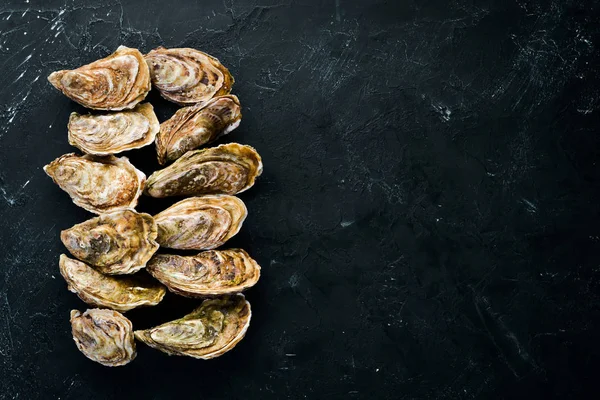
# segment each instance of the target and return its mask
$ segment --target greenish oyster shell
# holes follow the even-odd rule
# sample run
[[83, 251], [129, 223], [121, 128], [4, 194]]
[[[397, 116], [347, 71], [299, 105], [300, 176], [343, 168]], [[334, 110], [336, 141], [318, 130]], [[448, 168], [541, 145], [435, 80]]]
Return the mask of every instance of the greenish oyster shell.
[[122, 210], [105, 214], [74, 226], [61, 232], [61, 240], [72, 255], [90, 265], [104, 274], [132, 274], [143, 268], [159, 247], [156, 241], [157, 235], [157, 226], [152, 216], [132, 210]]
[[150, 71], [142, 54], [136, 49], [120, 46], [114, 53], [104, 58], [72, 70], [63, 70], [54, 72], [47, 77], [51, 84], [69, 98], [88, 108], [100, 110], [116, 110], [131, 109], [145, 98], [151, 87]]
[[68, 193], [75, 204], [95, 214], [100, 214], [135, 207], [142, 192], [146, 178], [145, 174], [134, 167], [126, 157], [120, 157], [110, 156], [102, 157], [90, 155], [79, 156], [73, 153], [61, 156], [45, 166], [44, 170], [62, 190]]
[[104, 275], [88, 265], [80, 261], [71, 259], [62, 253], [59, 264], [60, 272], [66, 281], [70, 291], [77, 294], [80, 299], [90, 305], [107, 308], [123, 312], [142, 306], [154, 306], [162, 300], [166, 292], [166, 288], [157, 282], [139, 275], [118, 277]]
[[163, 247], [178, 249], [206, 250], [215, 248], [220, 246], [233, 236], [238, 233], [247, 215], [247, 210], [243, 201], [236, 197], [227, 195], [207, 195], [205, 196], [188, 198], [177, 203], [158, 214], [154, 218], [158, 228], [158, 243]]
[[180, 157], [188, 151], [193, 150], [203, 145], [214, 141], [238, 127], [242, 117], [239, 99], [233, 95], [226, 95], [213, 98], [205, 103], [179, 109], [172, 117], [160, 125], [160, 131], [156, 139], [156, 147], [159, 163], [163, 165]]
[[263, 167], [261, 157], [252, 147], [235, 143], [230, 143], [211, 148], [201, 150], [189, 151], [168, 167], [153, 173], [147, 180], [145, 193], [153, 197], [186, 196], [208, 194], [234, 194], [242, 192], [253, 186], [256, 178], [261, 175]]
[[213, 299], [204, 300], [201, 305], [189, 314], [180, 319], [169, 322], [150, 329], [133, 331], [136, 339], [154, 348], [171, 355], [189, 356], [199, 359], [210, 359], [220, 356], [233, 348], [244, 336], [249, 326], [251, 315], [250, 305], [242, 294], [226, 296]]
[[171, 292], [188, 297], [198, 297], [237, 293], [254, 286], [260, 278], [260, 267], [256, 261], [250, 257], [248, 253], [241, 249], [230, 249], [226, 250], [214, 250], [202, 252], [193, 256], [187, 256], [160, 254], [154, 256], [148, 264], [146, 270], [155, 278], [167, 287]]
[[73, 338], [78, 349], [88, 358], [105, 366], [113, 367], [126, 365], [137, 356], [132, 323], [119, 312], [105, 309], [89, 309], [82, 313], [77, 310], [71, 310], [70, 319]]
[[141, 148], [152, 143], [160, 129], [159, 122], [150, 103], [138, 104], [133, 110], [110, 113], [81, 115], [75, 112], [71, 113], [68, 125], [68, 139], [70, 144], [89, 154], [100, 155], [114, 154], [129, 150]]
[[198, 50], [190, 48], [174, 48], [168, 49], [161, 46], [149, 52], [145, 57], [150, 72], [152, 84], [156, 87], [164, 98], [180, 105], [190, 105], [205, 102], [216, 96], [228, 94], [231, 90], [234, 80], [228, 69], [220, 63], [218, 59]]

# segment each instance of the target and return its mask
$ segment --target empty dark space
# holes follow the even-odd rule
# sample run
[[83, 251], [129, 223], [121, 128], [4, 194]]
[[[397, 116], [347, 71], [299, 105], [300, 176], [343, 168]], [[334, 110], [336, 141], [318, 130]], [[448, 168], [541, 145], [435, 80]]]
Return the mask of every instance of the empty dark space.
[[[600, 131], [600, 5], [599, 1], [473, 0], [170, 0], [4, 0], [0, 6], [0, 355], [0, 399], [322, 399], [584, 399], [597, 397], [600, 324]], [[79, 66], [110, 54], [121, 44], [147, 52], [158, 46], [196, 48], [218, 57], [237, 79], [233, 89], [244, 109], [241, 126], [215, 144], [237, 142], [254, 146], [263, 157], [265, 171], [251, 190], [240, 194], [250, 213], [240, 233], [225, 246], [245, 248], [262, 266], [262, 280], [246, 294], [254, 313], [247, 336], [234, 350], [210, 362], [166, 355], [139, 343], [137, 359], [125, 367], [107, 368], [88, 360], [77, 349], [70, 334], [69, 310], [89, 308], [68, 290], [58, 270], [58, 256], [66, 251], [59, 240], [60, 231], [93, 216], [73, 203], [43, 172], [43, 166], [62, 154], [77, 151], [68, 144], [66, 126], [70, 113], [86, 111], [46, 82], [51, 71]], [[160, 305], [126, 313], [138, 330], [183, 316], [199, 302], [169, 294]], [[148, 175], [158, 168], [154, 145], [123, 154]], [[148, 97], [163, 122], [179, 107], [162, 99], [154, 89]], [[137, 210], [155, 214], [178, 200], [143, 198]]]

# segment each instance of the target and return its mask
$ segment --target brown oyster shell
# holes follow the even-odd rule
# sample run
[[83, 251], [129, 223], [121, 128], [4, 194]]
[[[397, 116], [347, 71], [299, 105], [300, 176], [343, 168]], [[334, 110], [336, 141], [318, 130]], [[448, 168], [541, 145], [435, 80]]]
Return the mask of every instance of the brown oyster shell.
[[71, 254], [105, 274], [132, 274], [143, 268], [159, 247], [156, 241], [157, 235], [157, 226], [152, 216], [131, 210], [121, 210], [115, 212], [104, 214], [74, 226], [61, 232], [61, 240]]
[[156, 139], [156, 146], [159, 164], [163, 165], [180, 157], [188, 151], [209, 143], [230, 132], [239, 126], [242, 117], [239, 99], [233, 95], [227, 95], [214, 98], [205, 103], [179, 109], [171, 118], [160, 125], [160, 131]]
[[87, 108], [102, 110], [116, 110], [131, 109], [145, 98], [151, 87], [150, 72], [143, 56], [137, 49], [128, 48], [121, 45], [114, 53], [105, 58], [96, 61], [73, 70], [64, 70], [53, 72], [48, 78], [50, 83], [68, 97]]
[[201, 305], [189, 314], [181, 318], [150, 329], [133, 331], [136, 339], [170, 355], [183, 355], [201, 359], [209, 359], [217, 357], [232, 349], [244, 336], [249, 326], [251, 315], [250, 305], [242, 294], [204, 300]]
[[101, 155], [114, 154], [129, 150], [136, 149], [149, 145], [153, 142], [161, 127], [150, 103], [138, 104], [133, 110], [112, 113], [83, 115], [75, 112], [71, 113], [68, 126], [68, 137], [69, 143], [87, 154]]
[[243, 201], [236, 197], [227, 195], [209, 195], [189, 198], [178, 202], [154, 217], [158, 228], [158, 243], [163, 247], [178, 249], [204, 250], [213, 249], [220, 246], [233, 236], [238, 233], [247, 215], [247, 209]]
[[113, 367], [126, 365], [137, 356], [132, 323], [120, 313], [116, 311], [103, 309], [89, 309], [82, 313], [77, 310], [72, 310], [70, 314], [70, 320], [72, 328], [72, 335], [78, 349], [88, 358], [105, 366]]
[[104, 275], [83, 262], [70, 258], [62, 254], [59, 261], [60, 272], [66, 281], [70, 291], [77, 294], [79, 298], [88, 304], [99, 307], [104, 307], [123, 312], [142, 306], [152, 306], [158, 304], [163, 298], [166, 292], [165, 287], [156, 282], [139, 275], [118, 277]]
[[256, 178], [261, 175], [263, 167], [261, 158], [254, 148], [236, 143], [229, 143], [212, 148], [190, 151], [169, 166], [152, 174], [147, 180], [145, 193], [153, 197], [183, 196], [207, 194], [234, 194], [242, 192], [253, 186]]
[[71, 153], [60, 157], [44, 167], [44, 171], [48, 174], [59, 187], [68, 193], [75, 204], [93, 213], [98, 214], [135, 207], [142, 192], [146, 178], [144, 173], [135, 168], [125, 156], [119, 158], [112, 156], [103, 157], [88, 155], [81, 156]]
[[154, 256], [147, 265], [147, 271], [155, 278], [165, 285], [171, 292], [188, 297], [199, 297], [238, 293], [255, 285], [260, 277], [260, 267], [256, 261], [249, 256], [247, 252], [241, 249], [230, 249], [226, 250], [213, 250], [202, 252], [194, 256], [187, 256], [160, 254]]
[[190, 48], [174, 48], [170, 49], [159, 47], [146, 54], [145, 58], [149, 68], [152, 83], [160, 92], [164, 98], [180, 105], [190, 105], [205, 102], [216, 96], [228, 94], [231, 90], [234, 80], [228, 69], [221, 64], [218, 59], [200, 51]]

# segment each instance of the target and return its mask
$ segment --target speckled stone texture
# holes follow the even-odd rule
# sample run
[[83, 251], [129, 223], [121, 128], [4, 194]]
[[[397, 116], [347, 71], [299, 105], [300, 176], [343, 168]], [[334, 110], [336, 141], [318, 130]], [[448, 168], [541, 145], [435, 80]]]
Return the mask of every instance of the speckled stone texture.
[[[0, 9], [0, 399], [160, 399], [183, 398], [224, 399], [584, 399], [597, 397], [597, 366], [600, 362], [600, 166], [599, 2], [567, 0], [435, 0], [427, 1], [393, 0], [133, 0], [3, 0]], [[110, 369], [93, 363], [79, 353], [70, 335], [69, 310], [85, 308], [58, 274], [59, 231], [93, 216], [77, 206], [41, 171], [44, 164], [73, 149], [68, 145], [66, 127], [70, 111], [86, 112], [45, 81], [50, 71], [78, 66], [109, 54], [122, 44], [147, 52], [158, 45], [195, 47], [218, 57], [233, 73], [244, 116], [240, 128], [214, 144], [236, 141], [254, 146], [264, 158], [265, 170], [255, 187], [239, 196], [248, 204], [249, 218], [228, 247], [244, 247], [263, 267], [261, 281], [248, 294], [254, 317], [246, 338], [231, 352], [210, 362], [167, 356], [140, 344], [138, 358], [126, 367]], [[160, 306], [126, 313], [138, 330], [187, 314], [198, 302], [169, 294]], [[153, 146], [125, 154], [148, 175], [158, 167]], [[162, 122], [178, 109], [153, 91], [149, 97]], [[142, 198], [139, 210], [154, 214], [178, 200]]]

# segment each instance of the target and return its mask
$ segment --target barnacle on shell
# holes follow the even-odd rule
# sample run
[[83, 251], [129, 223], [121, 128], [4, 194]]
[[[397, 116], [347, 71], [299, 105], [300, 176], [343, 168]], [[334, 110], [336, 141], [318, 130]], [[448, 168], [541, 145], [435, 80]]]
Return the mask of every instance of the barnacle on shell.
[[209, 143], [230, 132], [239, 126], [242, 117], [240, 104], [238, 98], [233, 95], [225, 95], [216, 97], [203, 104], [181, 108], [169, 119], [160, 125], [160, 131], [156, 139], [156, 146], [159, 164], [163, 165], [180, 157], [188, 151]]
[[183, 355], [201, 359], [209, 359], [217, 357], [232, 349], [244, 336], [250, 323], [251, 315], [250, 305], [241, 294], [205, 300], [200, 306], [189, 314], [181, 318], [150, 329], [133, 331], [137, 339], [152, 347], [171, 355]]
[[157, 227], [152, 216], [130, 210], [122, 210], [98, 216], [61, 232], [61, 240], [71, 254], [105, 274], [131, 274], [145, 267], [147, 262], [157, 250], [159, 246], [156, 241], [157, 235]]
[[75, 204], [93, 213], [98, 214], [135, 207], [142, 192], [146, 178], [144, 173], [135, 168], [126, 157], [119, 157], [111, 156], [103, 157], [88, 155], [81, 156], [71, 153], [60, 157], [44, 167], [44, 171], [48, 174], [59, 187], [68, 193]]
[[143, 147], [152, 143], [160, 129], [159, 122], [150, 103], [138, 104], [133, 110], [102, 114], [92, 114], [84, 115], [73, 112], [70, 117], [68, 127], [68, 139], [70, 144], [89, 154], [100, 155], [114, 154], [129, 150]]
[[221, 64], [218, 59], [200, 51], [190, 48], [170, 48], [158, 47], [144, 56], [149, 67], [152, 83], [160, 92], [164, 98], [181, 105], [188, 105], [205, 102], [216, 96], [228, 94], [235, 80], [226, 67]]
[[187, 198], [171, 206], [154, 217], [158, 228], [158, 243], [165, 248], [206, 250], [219, 247], [239, 231], [247, 215], [247, 210], [243, 201], [234, 196], [224, 195], [206, 195], [206, 196]]
[[126, 365], [136, 357], [136, 349], [132, 324], [127, 318], [117, 311], [102, 309], [89, 309], [82, 313], [77, 310], [71, 310], [70, 319], [73, 338], [78, 349], [88, 358], [103, 365], [111, 367]]
[[157, 282], [140, 275], [115, 277], [102, 274], [83, 262], [72, 259], [62, 254], [59, 261], [60, 272], [66, 281], [70, 291], [77, 294], [79, 298], [88, 304], [95, 306], [108, 308], [123, 312], [142, 306], [152, 306], [158, 304], [163, 298], [166, 292], [166, 288]]
[[188, 152], [168, 167], [153, 173], [147, 180], [145, 193], [153, 197], [181, 196], [207, 194], [234, 194], [242, 192], [253, 186], [256, 178], [261, 175], [263, 167], [261, 157], [252, 147], [235, 143], [230, 143], [211, 148]]
[[155, 255], [148, 264], [147, 271], [154, 277], [166, 286], [172, 292], [188, 297], [198, 297], [237, 293], [254, 286], [260, 277], [260, 267], [257, 262], [250, 257], [247, 252], [241, 249], [231, 249], [227, 250], [213, 250], [202, 252], [194, 256], [186, 256], [162, 254]]
[[87, 108], [102, 110], [117, 110], [130, 109], [134, 107], [145, 98], [151, 87], [150, 72], [143, 56], [137, 49], [128, 48], [121, 45], [114, 53], [105, 58], [96, 61], [73, 70], [63, 70], [54, 72], [47, 77], [50, 83], [68, 97]]

